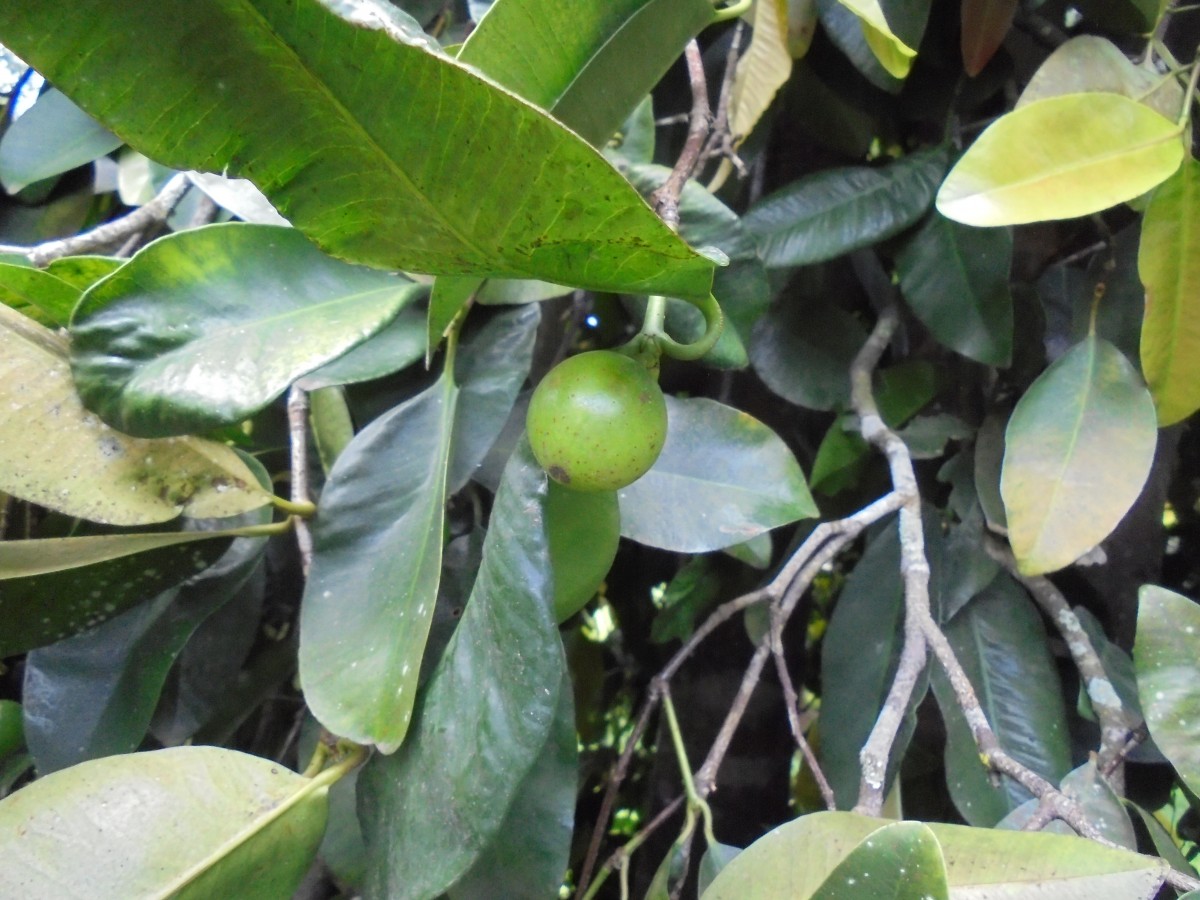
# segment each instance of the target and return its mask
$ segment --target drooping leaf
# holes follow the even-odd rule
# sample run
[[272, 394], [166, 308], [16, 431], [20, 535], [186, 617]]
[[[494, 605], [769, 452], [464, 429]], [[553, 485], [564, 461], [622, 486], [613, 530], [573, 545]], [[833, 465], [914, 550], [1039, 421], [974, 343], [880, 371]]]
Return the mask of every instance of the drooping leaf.
[[32, 900], [61, 900], [65, 897], [123, 900], [133, 897], [238, 897], [250, 900], [274, 900], [291, 895], [309, 866], [325, 826], [327, 780], [304, 778], [269, 760], [215, 747], [183, 747], [90, 761], [38, 780], [0, 802], [0, 894]]
[[706, 552], [739, 543], [775, 527], [818, 514], [799, 466], [785, 444], [768, 427], [746, 414], [706, 398], [677, 399], [667, 396], [668, 434], [664, 449], [652, 468], [639, 480], [618, 492], [623, 535], [646, 545], [679, 552]]
[[912, 154], [881, 168], [832, 169], [808, 176], [757, 202], [743, 219], [744, 225], [758, 237], [761, 255], [769, 267], [803, 265], [830, 259], [869, 245], [896, 234], [918, 221], [927, 211], [949, 159], [945, 148], [934, 148]]
[[753, 7], [751, 22], [753, 29], [750, 44], [738, 61], [729, 102], [729, 129], [735, 140], [740, 140], [749, 135], [780, 89], [787, 81], [791, 73], [793, 56], [788, 45], [789, 13], [787, 0], [762, 0]]
[[1158, 437], [1153, 401], [1128, 361], [1108, 342], [1092, 336], [1070, 350], [1042, 374], [1019, 401], [1007, 426], [1001, 488], [1012, 549], [1023, 574], [1038, 574], [1064, 568], [1108, 536], [1135, 501], [1150, 470]]
[[[1002, 831], [926, 822], [940, 846], [951, 896], [993, 895], [1024, 899], [1052, 895], [1058, 900], [1152, 900], [1162, 882], [1165, 868], [1159, 861], [1135, 853], [1112, 849], [1084, 839], [1050, 834]], [[731, 861], [704, 895], [702, 900], [773, 900], [780, 897], [808, 898], [860, 841], [894, 823], [847, 812], [822, 812], [800, 817], [767, 833]]]
[[817, 8], [822, 29], [832, 42], [850, 61], [855, 69], [870, 83], [881, 90], [893, 94], [898, 94], [904, 86], [904, 79], [892, 75], [879, 60], [874, 49], [870, 46], [866, 36], [871, 26], [864, 27], [864, 21], [839, 0], [817, 0]]
[[361, 743], [374, 743], [387, 754], [396, 751], [409, 729], [420, 669], [434, 609], [440, 577], [447, 474], [457, 389], [445, 373], [432, 387], [372, 422], [339, 455], [321, 496], [313, 529], [314, 557], [300, 612], [300, 675], [309, 707], [327, 729]]
[[866, 893], [885, 891], [895, 900], [949, 900], [949, 890], [942, 850], [934, 834], [925, 824], [917, 822], [897, 822], [885, 826], [870, 834], [842, 860], [812, 896], [812, 900], [854, 900]]
[[1200, 688], [1195, 677], [1195, 666], [1200, 643], [1200, 609], [1194, 601], [1172, 591], [1153, 585], [1145, 585], [1139, 590], [1137, 631], [1133, 654], [1141, 703], [1150, 732], [1156, 744], [1191, 790], [1195, 791], [1200, 784], [1200, 742], [1196, 739], [1200, 720]]
[[[1045, 629], [1035, 606], [1013, 579], [1002, 575], [971, 601], [944, 628], [1002, 748], [1021, 763], [1055, 784], [1071, 770], [1069, 738], [1065, 731], [1066, 712], [1055, 664], [1047, 649]], [[955, 806], [969, 823], [989, 828], [1030, 797], [1026, 789], [1007, 778], [996, 787], [983, 764], [971, 730], [943, 671], [936, 669], [932, 684], [947, 727], [946, 778]]]
[[561, 643], [553, 620], [548, 551], [542, 510], [547, 480], [524, 442], [510, 461], [494, 505], [480, 570], [461, 621], [423, 693], [415, 728], [397, 754], [373, 758], [361, 775], [360, 815], [374, 858], [366, 893], [395, 899], [435, 896], [459, 880], [496, 838], [515, 797], [543, 750], [553, 725], [565, 665]]
[[911, 46], [894, 33], [882, 6], [880, 0], [838, 0], [859, 18], [867, 43], [880, 63], [889, 74], [896, 78], [902, 79], [907, 76], [916, 55], [915, 43]]
[[37, 181], [66, 172], [103, 156], [120, 146], [123, 142], [85, 113], [58, 90], [49, 89], [19, 118], [8, 126], [0, 140], [0, 182], [9, 193], [14, 193]]
[[[233, 6], [214, 0], [172, 0], [118, 8], [100, 0], [57, 10], [35, 0], [13, 0], [0, 13], [5, 42], [81, 105], [148, 156], [176, 168], [234, 174], [252, 180], [288, 220], [333, 255], [386, 268], [454, 275], [530, 277], [595, 289], [661, 293], [702, 300], [709, 294], [713, 263], [681, 242], [594, 149], [543, 113], [432, 47], [426, 37], [370, 3], [336, 11], [313, 0], [255, 0]], [[498, 190], [510, 192], [510, 202], [478, 203]]]
[[1200, 408], [1200, 162], [1189, 158], [1172, 177], [1156, 189], [1143, 220], [1137, 267], [1146, 292], [1145, 313], [1142, 326], [1140, 354], [1142, 370], [1156, 404], [1159, 424], [1164, 427], [1179, 422]]
[[246, 419], [284, 392], [293, 380], [343, 353], [384, 327], [401, 309], [425, 293], [425, 288], [401, 277], [343, 263], [326, 256], [294, 229], [227, 223], [178, 233], [147, 246], [119, 271], [86, 293], [72, 320], [72, 368], [83, 401], [115, 427], [143, 436], [195, 433]]
[[68, 323], [71, 312], [81, 296], [81, 290], [58, 277], [43, 270], [30, 267], [10, 264], [0, 264], [0, 302], [44, 325], [62, 327]]
[[945, 217], [973, 226], [1000, 226], [1088, 215], [1135, 198], [1167, 179], [1178, 168], [1184, 153], [1178, 123], [1135, 101], [1114, 93], [1075, 93], [1040, 100], [1004, 115], [981, 134], [951, 171], [937, 193], [937, 208]]
[[934, 212], [920, 230], [904, 246], [897, 258], [898, 273], [905, 298], [913, 312], [940, 342], [967, 357], [988, 365], [1007, 367], [1011, 361], [1013, 337], [1013, 303], [1009, 288], [1009, 272], [1013, 246], [1011, 233], [1004, 229], [981, 229], [964, 227]]
[[1018, 6], [1018, 0], [961, 0], [961, 53], [966, 73], [971, 77], [978, 76], [1002, 44], [1012, 25]]
[[194, 437], [168, 441], [131, 438], [112, 429], [82, 407], [71, 379], [65, 338], [0, 304], [0, 491], [67, 514], [107, 524], [132, 525], [167, 521], [182, 513], [195, 517], [228, 517], [263, 505], [268, 499], [247, 467], [229, 447]]

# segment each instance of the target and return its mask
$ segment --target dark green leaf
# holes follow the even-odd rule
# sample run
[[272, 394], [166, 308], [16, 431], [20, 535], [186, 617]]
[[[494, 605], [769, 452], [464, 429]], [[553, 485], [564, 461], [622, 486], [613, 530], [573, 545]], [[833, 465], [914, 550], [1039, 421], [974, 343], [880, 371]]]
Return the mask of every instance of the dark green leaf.
[[[1001, 745], [1013, 758], [1055, 784], [1070, 770], [1070, 748], [1065, 726], [1066, 713], [1057, 671], [1049, 652], [1044, 626], [1034, 605], [1013, 578], [1001, 575], [959, 612], [944, 629], [973, 686], [981, 706]], [[957, 810], [971, 823], [989, 828], [1031, 796], [1015, 781], [1004, 779], [998, 788], [993, 785], [962, 711], [944, 674], [937, 668], [932, 684], [947, 727], [946, 778]]]
[[910, 307], [920, 320], [941, 343], [969, 358], [992, 366], [1007, 367], [1011, 361], [1013, 334], [1013, 308], [1008, 282], [1012, 253], [1012, 236], [1008, 230], [970, 228], [951, 221], [935, 212], [918, 232], [907, 242], [897, 258], [901, 287]]
[[[705, 298], [710, 292], [713, 264], [680, 241], [594, 149], [538, 110], [430, 46], [425, 36], [385, 18], [378, 7], [338, 7], [346, 16], [312, 0], [252, 0], [232, 7], [217, 0], [149, 0], [115, 7], [103, 0], [74, 3], [70, 9], [49, 8], [39, 0], [10, 0], [0, 11], [0, 29], [7, 45], [147, 156], [177, 168], [235, 174], [252, 179], [290, 221], [334, 255], [384, 268], [457, 275], [527, 277], [597, 289]], [[510, 191], [509, 202], [479, 203], [497, 190]]]
[[313, 527], [314, 557], [301, 608], [300, 675], [307, 703], [321, 723], [332, 732], [394, 752], [409, 729], [420, 669], [434, 609], [440, 576], [447, 475], [457, 390], [445, 374], [435, 385], [371, 423], [339, 455], [321, 497]]
[[461, 623], [424, 691], [415, 727], [398, 754], [375, 757], [361, 774], [360, 814], [374, 858], [366, 893], [398, 900], [438, 895], [459, 880], [497, 836], [515, 796], [542, 752], [553, 724], [565, 663], [551, 608], [549, 560], [541, 510], [547, 479], [524, 442], [510, 461], [494, 505], [481, 568]]
[[816, 0], [822, 28], [834, 44], [850, 61], [858, 72], [873, 85], [881, 90], [894, 94], [899, 93], [904, 84], [903, 80], [890, 73], [882, 64], [868, 44], [863, 25], [859, 18], [838, 0]]
[[88, 291], [74, 315], [71, 334], [73, 374], [84, 403], [125, 433], [155, 436], [202, 431], [248, 418], [280, 395], [293, 380], [349, 350], [385, 326], [404, 307], [425, 293], [425, 288], [400, 277], [342, 263], [325, 256], [294, 229], [228, 223], [184, 232], [155, 241], [116, 273]]
[[45, 92], [32, 107], [6, 129], [0, 139], [0, 181], [9, 193], [14, 193], [35, 182], [68, 171], [105, 155], [120, 146], [123, 142], [81, 110], [58, 90], [50, 89]]
[[616, 556], [620, 535], [620, 515], [616, 491], [583, 492], [570, 490], [551, 480], [545, 505], [549, 549], [554, 577], [554, 606], [556, 622], [563, 622], [587, 604], [595, 595]]
[[751, 416], [706, 398], [678, 399], [668, 396], [668, 435], [662, 454], [645, 476], [619, 492], [623, 535], [644, 544], [678, 552], [704, 552], [740, 543], [773, 528], [818, 514], [799, 466], [791, 452], [773, 431]]
[[918, 221], [929, 208], [949, 161], [949, 151], [940, 147], [917, 152], [879, 168], [864, 167], [826, 170], [802, 179], [764, 198], [752, 207], [743, 220], [746, 228], [758, 237], [762, 257], [769, 267], [808, 264], [834, 258], [893, 236]]

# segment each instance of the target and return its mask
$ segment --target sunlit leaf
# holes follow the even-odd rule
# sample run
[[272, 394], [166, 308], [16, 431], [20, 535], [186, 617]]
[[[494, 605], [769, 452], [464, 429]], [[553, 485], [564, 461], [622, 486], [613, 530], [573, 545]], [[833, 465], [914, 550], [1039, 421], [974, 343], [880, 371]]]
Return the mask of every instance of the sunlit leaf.
[[981, 134], [954, 167], [937, 193], [937, 208], [945, 217], [973, 226], [997, 226], [1082, 216], [1134, 199], [1168, 178], [1178, 167], [1185, 153], [1178, 123], [1135, 101], [1113, 93], [1077, 93], [1043, 99], [1004, 115]]
[[274, 900], [291, 895], [310, 864], [325, 826], [327, 782], [300, 777], [274, 762], [230, 750], [208, 747], [184, 747], [90, 761], [38, 780], [0, 802], [0, 894], [32, 900], [61, 900], [65, 897], [86, 897], [92, 900], [127, 900], [132, 897], [237, 897], [249, 900]]
[[248, 418], [284, 392], [292, 381], [350, 349], [383, 328], [400, 310], [425, 294], [426, 288], [401, 277], [343, 263], [324, 255], [295, 229], [227, 223], [183, 232], [155, 241], [105, 281], [89, 290], [74, 314], [71, 330], [72, 371], [84, 403], [117, 428], [144, 436], [195, 433]]
[[83, 408], [70, 377], [66, 339], [0, 304], [0, 491], [70, 515], [104, 523], [130, 525], [167, 521], [182, 513], [195, 517], [231, 516], [263, 505], [268, 499], [240, 458], [227, 446], [197, 438], [150, 440], [129, 437], [114, 430]]
[[1146, 296], [1140, 351], [1142, 370], [1156, 404], [1159, 424], [1164, 427], [1185, 419], [1200, 407], [1200, 162], [1189, 158], [1176, 173], [1156, 190], [1144, 217], [1138, 255], [1138, 269]]
[[1135, 501], [1150, 470], [1158, 437], [1153, 401], [1130, 363], [1108, 342], [1092, 336], [1070, 350], [1041, 375], [1018, 402], [1007, 427], [1001, 489], [1012, 548], [1022, 572], [1032, 575], [1064, 568], [1108, 536]]
[[0, 302], [48, 326], [66, 326], [70, 318], [70, 314], [81, 295], [81, 290], [49, 272], [32, 267], [9, 264], [0, 264]]

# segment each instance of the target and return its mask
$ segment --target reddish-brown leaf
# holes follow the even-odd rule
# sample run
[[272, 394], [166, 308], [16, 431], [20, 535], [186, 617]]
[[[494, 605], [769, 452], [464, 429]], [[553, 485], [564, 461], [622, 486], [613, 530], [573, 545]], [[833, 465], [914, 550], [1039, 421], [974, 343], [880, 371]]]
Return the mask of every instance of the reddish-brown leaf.
[[961, 42], [962, 57], [967, 74], [973, 77], [979, 74], [1000, 46], [1011, 27], [1019, 0], [962, 0], [961, 17], [962, 21]]

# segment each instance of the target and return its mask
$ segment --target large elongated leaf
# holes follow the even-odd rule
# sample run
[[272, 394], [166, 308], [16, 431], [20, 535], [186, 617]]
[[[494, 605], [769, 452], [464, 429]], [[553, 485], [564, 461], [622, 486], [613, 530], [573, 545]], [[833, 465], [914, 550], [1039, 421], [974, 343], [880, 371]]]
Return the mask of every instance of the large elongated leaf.
[[65, 338], [0, 304], [0, 491], [70, 515], [108, 524], [132, 525], [168, 521], [183, 512], [194, 517], [231, 516], [263, 505], [268, 498], [242, 460], [227, 446], [193, 437], [167, 441], [131, 438], [112, 429], [82, 407], [70, 376]]
[[743, 56], [739, 59], [730, 97], [729, 114], [729, 128], [737, 141], [750, 133], [770, 104], [777, 92], [787, 81], [791, 73], [792, 59], [788, 44], [789, 14], [787, 0], [764, 0], [755, 4], [752, 18], [753, 32], [750, 44]]
[[[926, 822], [941, 848], [951, 897], [1000, 897], [1023, 900], [1054, 896], [1055, 900], [1151, 900], [1162, 882], [1165, 865], [1151, 858], [1122, 850], [1114, 850], [1085, 839], [1051, 834], [1002, 831]], [[769, 832], [732, 860], [704, 894], [703, 900], [774, 900], [781, 897], [808, 898], [862, 840], [893, 823], [848, 812], [821, 812], [795, 819]], [[876, 896], [877, 888], [863, 891], [862, 896]]]
[[269, 900], [290, 896], [310, 864], [325, 825], [327, 782], [304, 778], [268, 760], [214, 747], [184, 747], [90, 761], [41, 779], [0, 802], [0, 894], [32, 900], [127, 900], [132, 897], [238, 898]]
[[316, 0], [150, 0], [117, 6], [102, 0], [50, 8], [38, 0], [11, 0], [0, 11], [0, 32], [8, 45], [87, 110], [148, 156], [177, 168], [230, 173], [250, 178], [291, 222], [334, 255], [379, 266], [442, 274], [531, 277], [598, 289], [659, 293], [702, 299], [709, 293], [713, 263], [682, 243], [593, 148], [531, 105], [431, 47], [424, 35], [403, 29], [370, 4], [356, 4], [351, 22]]
[[1004, 115], [983, 132], [951, 171], [937, 193], [937, 207], [944, 216], [969, 225], [995, 226], [1083, 216], [1134, 199], [1168, 178], [1178, 167], [1185, 152], [1178, 123], [1131, 99], [1113, 93], [1085, 93], [1057, 96], [1035, 102]]
[[293, 229], [229, 223], [179, 233], [150, 244], [117, 273], [87, 292], [73, 317], [71, 354], [75, 380], [84, 402], [117, 429], [144, 436], [195, 433], [248, 418], [282, 393], [293, 380], [350, 349], [384, 327], [402, 309], [428, 290], [404, 278], [332, 260]]
[[1007, 426], [1001, 489], [1012, 548], [1022, 572], [1035, 575], [1067, 566], [1108, 536], [1135, 501], [1150, 470], [1158, 435], [1153, 402], [1130, 363], [1108, 342], [1090, 335], [1044, 371], [1020, 400]]
[[100, 125], [57, 90], [51, 89], [46, 91], [28, 111], [8, 127], [0, 140], [0, 181], [8, 192], [13, 193], [36, 181], [65, 172], [103, 156], [121, 145], [122, 141]]
[[[1069, 738], [1065, 729], [1066, 712], [1055, 664], [1047, 649], [1045, 630], [1036, 608], [1015, 581], [1002, 575], [971, 601], [949, 623], [945, 630], [1003, 749], [1015, 759], [1055, 784], [1071, 770]], [[997, 787], [981, 761], [977, 745], [945, 675], [939, 668], [934, 672], [933, 687], [947, 727], [946, 778], [955, 806], [969, 823], [989, 828], [1031, 796], [1022, 786], [1006, 778]]]
[[782, 441], [768, 427], [744, 413], [703, 397], [681, 400], [668, 396], [668, 437], [660, 457], [643, 477], [619, 492], [623, 535], [642, 543], [678, 552], [705, 552], [743, 542], [769, 529], [818, 514], [797, 461]]
[[1142, 370], [1156, 404], [1160, 426], [1167, 426], [1182, 420], [1200, 408], [1200, 162], [1189, 158], [1176, 173], [1156, 190], [1143, 220], [1138, 256], [1138, 271], [1147, 295], [1140, 344]]
[[762, 257], [768, 266], [776, 267], [808, 264], [832, 258], [869, 245], [898, 233], [918, 221], [929, 207], [949, 159], [946, 149], [939, 148], [918, 152], [881, 168], [835, 169], [804, 178], [763, 199], [748, 212], [743, 221], [746, 227], [758, 237]]
[[445, 374], [432, 387], [371, 423], [339, 454], [322, 494], [313, 528], [314, 558], [301, 609], [300, 675], [308, 705], [327, 729], [360, 742], [377, 744], [383, 752], [394, 752], [409, 731], [421, 662], [433, 616], [440, 576], [447, 475], [457, 390]]
[[1191, 599], [1155, 585], [1144, 585], [1139, 592], [1138, 617], [1134, 656], [1139, 695], [1151, 736], [1190, 789], [1194, 791], [1200, 786], [1200, 689], [1195, 676], [1196, 661], [1200, 650], [1200, 607]]
[[1011, 360], [1013, 336], [1013, 305], [1008, 283], [1013, 244], [1011, 233], [1003, 229], [975, 229], [964, 227], [935, 212], [921, 229], [903, 248], [897, 259], [902, 290], [913, 312], [940, 342], [967, 357], [989, 365], [1006, 367]]
[[549, 561], [542, 506], [546, 492], [546, 478], [523, 441], [508, 464], [494, 507], [481, 567], [463, 617], [425, 689], [414, 729], [398, 754], [373, 759], [361, 774], [360, 815], [375, 858], [366, 893], [398, 900], [435, 896], [453, 885], [493, 842], [517, 793], [544, 748], [552, 728], [565, 665], [562, 647], [553, 619]]

